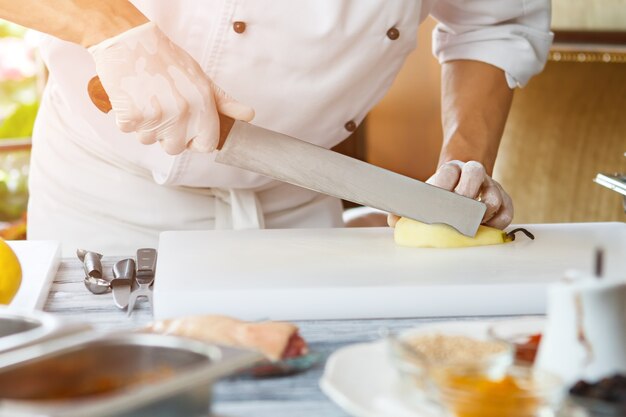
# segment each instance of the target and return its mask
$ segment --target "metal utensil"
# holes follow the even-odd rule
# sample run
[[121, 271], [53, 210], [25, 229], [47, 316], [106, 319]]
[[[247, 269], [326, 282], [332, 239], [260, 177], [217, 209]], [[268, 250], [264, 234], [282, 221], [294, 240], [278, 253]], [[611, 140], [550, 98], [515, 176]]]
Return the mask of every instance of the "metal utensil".
[[77, 249], [76, 255], [83, 264], [85, 273], [84, 284], [87, 289], [94, 294], [104, 294], [110, 290], [110, 285], [109, 281], [103, 278], [102, 266], [101, 261], [103, 255], [95, 252], [82, 249]]
[[83, 282], [85, 286], [91, 293], [96, 294], [105, 294], [111, 289], [109, 281], [105, 280], [105, 279], [86, 276]]
[[[220, 114], [220, 140], [215, 161], [258, 173], [285, 182], [360, 204], [431, 224], [438, 223], [448, 224], [467, 236], [474, 237], [486, 210], [485, 204], [358, 160], [283, 134], [230, 118]], [[92, 102], [105, 113], [112, 109], [109, 99], [98, 78], [94, 76], [89, 83], [88, 90]]]
[[594, 181], [594, 182], [618, 193], [623, 195], [623, 207], [626, 214], [626, 174], [622, 173], [616, 173], [610, 174], [598, 173]]
[[0, 396], [2, 403], [0, 414], [4, 416], [109, 417], [206, 416], [210, 407], [212, 386], [216, 381], [253, 365], [263, 359], [261, 354], [246, 350], [214, 346], [172, 336], [122, 333], [104, 334], [90, 333], [52, 341], [0, 356]]
[[123, 309], [127, 307], [128, 305], [133, 281], [135, 277], [135, 261], [131, 258], [118, 261], [113, 267], [113, 274], [114, 278], [111, 282], [111, 286], [114, 302], [118, 308]]
[[450, 225], [465, 235], [474, 236], [487, 207], [482, 203], [341, 154], [291, 137], [240, 121], [235, 121], [222, 147], [216, 156], [214, 161], [262, 174], [275, 179], [360, 204], [431, 224], [442, 223]]
[[101, 260], [103, 255], [98, 253], [82, 249], [77, 249], [76, 254], [79, 259], [83, 264], [86, 277], [87, 276], [98, 278], [102, 278], [102, 267]]
[[81, 333], [91, 329], [90, 325], [74, 321], [69, 321], [62, 319], [58, 316], [40, 311], [19, 311], [6, 307], [0, 307], [0, 357], [8, 352], [13, 351], [55, 339]]
[[154, 280], [156, 265], [157, 253], [156, 249], [150, 248], [137, 249], [137, 271], [132, 291], [129, 298], [128, 307], [128, 315], [130, 315], [134, 308], [136, 302], [139, 297], [145, 297], [152, 308], [153, 303], [152, 292], [152, 287]]

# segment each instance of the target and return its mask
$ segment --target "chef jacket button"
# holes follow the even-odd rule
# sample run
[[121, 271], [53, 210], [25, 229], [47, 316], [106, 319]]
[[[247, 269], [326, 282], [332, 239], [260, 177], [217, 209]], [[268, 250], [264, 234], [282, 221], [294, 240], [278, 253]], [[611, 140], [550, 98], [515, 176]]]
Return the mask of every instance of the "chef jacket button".
[[233, 29], [235, 32], [239, 34], [243, 33], [246, 29], [246, 23], [241, 21], [237, 21], [233, 23]]
[[344, 125], [345, 129], [349, 132], [353, 132], [356, 130], [357, 126], [355, 122], [351, 120]]
[[400, 32], [397, 28], [393, 27], [387, 31], [387, 37], [392, 40], [395, 40], [399, 38], [400, 36]]

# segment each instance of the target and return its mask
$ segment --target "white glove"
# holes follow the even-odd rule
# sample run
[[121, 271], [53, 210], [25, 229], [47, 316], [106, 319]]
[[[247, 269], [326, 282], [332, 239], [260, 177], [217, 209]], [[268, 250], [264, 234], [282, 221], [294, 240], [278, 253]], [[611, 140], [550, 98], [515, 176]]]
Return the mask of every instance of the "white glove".
[[490, 177], [481, 163], [476, 161], [470, 161], [466, 163], [459, 161], [450, 161], [440, 166], [437, 172], [425, 182], [470, 198], [477, 199], [486, 204], [487, 208], [482, 223], [502, 230], [512, 222], [514, 212], [512, 200], [499, 183]]
[[[476, 161], [470, 161], [466, 163], [459, 161], [450, 161], [440, 166], [436, 173], [431, 176], [426, 182], [433, 185], [473, 199], [477, 199], [486, 204], [487, 208], [483, 218], [482, 223], [502, 230], [512, 222], [514, 212], [512, 200], [499, 183], [492, 179], [487, 173], [483, 165]], [[393, 228], [398, 219], [397, 215], [389, 214], [387, 223]]]
[[140, 141], [146, 145], [158, 141], [168, 154], [179, 154], [187, 148], [202, 152], [210, 152], [216, 148], [219, 138], [219, 123], [218, 112], [236, 119], [250, 121], [254, 116], [254, 110], [232, 98], [211, 81], [199, 65], [189, 54], [174, 44], [152, 21], [129, 30], [89, 48], [96, 64], [96, 70], [103, 86], [109, 97], [118, 127], [125, 132], [137, 132]]

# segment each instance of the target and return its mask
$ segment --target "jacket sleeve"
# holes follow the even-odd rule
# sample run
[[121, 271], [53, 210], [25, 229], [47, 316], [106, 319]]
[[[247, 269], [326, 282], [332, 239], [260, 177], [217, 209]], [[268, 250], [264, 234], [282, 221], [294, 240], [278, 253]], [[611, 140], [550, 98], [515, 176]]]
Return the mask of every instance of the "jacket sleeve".
[[430, 14], [439, 22], [433, 33], [433, 53], [441, 63], [453, 60], [474, 60], [488, 63], [505, 71], [508, 84], [510, 88], [525, 86], [530, 78], [542, 70], [546, 62], [553, 35], [550, 31], [551, 9], [550, 0], [440, 0], [435, 2]]

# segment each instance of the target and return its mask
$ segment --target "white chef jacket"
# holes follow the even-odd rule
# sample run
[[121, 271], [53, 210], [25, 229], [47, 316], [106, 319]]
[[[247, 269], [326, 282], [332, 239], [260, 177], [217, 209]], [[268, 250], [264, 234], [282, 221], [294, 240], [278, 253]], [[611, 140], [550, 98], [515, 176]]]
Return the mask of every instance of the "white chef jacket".
[[[550, 0], [137, 0], [132, 2], [177, 44], [193, 56], [213, 81], [238, 100], [253, 107], [257, 113], [252, 123], [329, 148], [343, 141], [387, 91], [408, 54], [415, 48], [418, 25], [430, 14], [440, 21], [434, 32], [433, 51], [440, 61], [467, 59], [483, 61], [503, 69], [510, 87], [522, 86], [544, 66], [550, 42]], [[116, 128], [113, 114], [103, 115], [92, 105], [85, 90], [89, 79], [95, 75], [94, 62], [84, 48], [43, 35], [41, 52], [50, 74], [35, 127], [30, 179], [29, 239], [63, 239], [65, 254], [79, 246], [95, 250], [131, 253], [134, 247], [156, 245], [159, 231], [172, 229], [290, 227], [333, 227], [341, 225], [341, 208], [337, 200], [272, 180], [260, 175], [215, 163], [213, 154], [186, 152], [176, 156], [167, 155], [158, 144], [146, 146]], [[235, 22], [245, 22], [245, 31], [235, 30]]]

